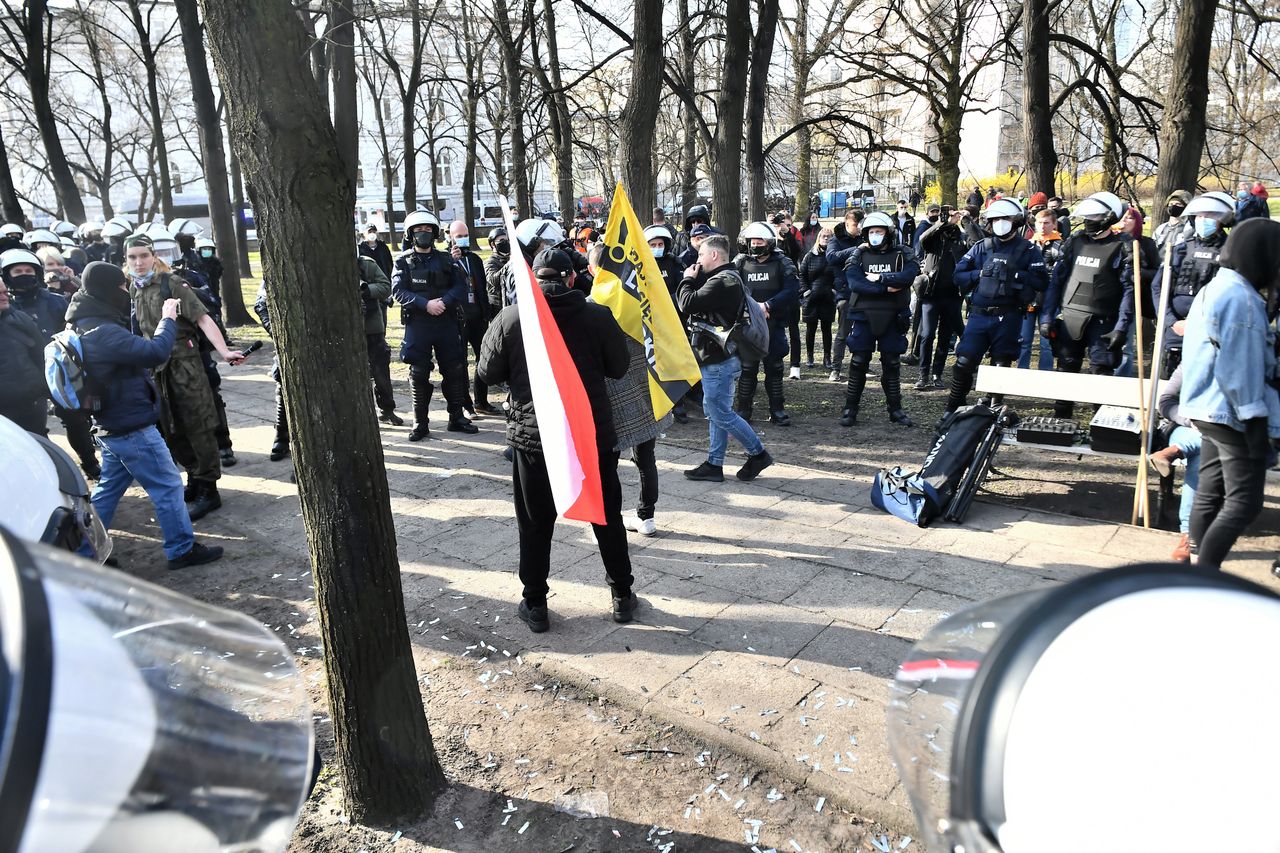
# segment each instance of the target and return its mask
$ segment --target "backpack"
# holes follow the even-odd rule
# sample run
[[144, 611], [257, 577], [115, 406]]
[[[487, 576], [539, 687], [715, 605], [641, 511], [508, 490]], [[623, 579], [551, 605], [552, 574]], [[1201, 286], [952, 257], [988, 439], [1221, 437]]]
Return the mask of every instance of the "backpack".
[[926, 527], [939, 516], [957, 523], [962, 521], [978, 487], [988, 471], [1003, 437], [1003, 430], [1013, 416], [1004, 405], [993, 409], [982, 404], [962, 408], [946, 416], [939, 427], [939, 433], [920, 470], [912, 473], [899, 467], [880, 471], [874, 479], [871, 497], [874, 506], [920, 527]]
[[730, 355], [738, 355], [741, 360], [748, 362], [760, 361], [768, 355], [770, 342], [770, 330], [762, 306], [752, 298], [744, 282], [743, 304], [740, 310], [738, 319], [728, 331], [726, 349]]
[[84, 361], [83, 338], [94, 331], [80, 333], [72, 327], [55, 334], [44, 350], [46, 384], [54, 402], [62, 408], [74, 411], [99, 411], [101, 404], [101, 388], [87, 370]]

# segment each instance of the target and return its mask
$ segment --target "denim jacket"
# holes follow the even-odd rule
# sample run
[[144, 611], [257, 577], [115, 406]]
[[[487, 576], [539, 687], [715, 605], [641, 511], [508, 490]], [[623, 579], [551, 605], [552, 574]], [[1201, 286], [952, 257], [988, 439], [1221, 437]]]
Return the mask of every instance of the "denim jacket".
[[1274, 328], [1268, 323], [1264, 300], [1249, 282], [1232, 269], [1222, 268], [1196, 297], [1186, 320], [1182, 365], [1181, 414], [1188, 419], [1221, 424], [1243, 432], [1245, 421], [1260, 417], [1268, 418], [1268, 430], [1271, 437], [1280, 437], [1280, 394], [1265, 381], [1277, 375]]

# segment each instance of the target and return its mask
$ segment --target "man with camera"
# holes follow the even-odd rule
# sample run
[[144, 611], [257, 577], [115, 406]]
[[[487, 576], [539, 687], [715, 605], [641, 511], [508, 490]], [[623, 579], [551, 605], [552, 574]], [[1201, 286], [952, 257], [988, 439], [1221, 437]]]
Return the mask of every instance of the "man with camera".
[[919, 380], [914, 387], [918, 390], [943, 388], [943, 377], [952, 337], [963, 332], [962, 298], [955, 281], [955, 267], [968, 250], [969, 241], [961, 226], [967, 215], [966, 211], [953, 209], [948, 205], [940, 208], [937, 220], [919, 235], [919, 252], [922, 258], [922, 276], [918, 279], [919, 345]]

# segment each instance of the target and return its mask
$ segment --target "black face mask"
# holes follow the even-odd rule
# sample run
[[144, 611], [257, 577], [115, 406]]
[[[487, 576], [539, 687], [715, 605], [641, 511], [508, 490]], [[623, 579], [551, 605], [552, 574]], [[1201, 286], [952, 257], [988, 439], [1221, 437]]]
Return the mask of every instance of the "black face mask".
[[1167, 208], [1168, 217], [1175, 218], [1179, 218], [1185, 209], [1185, 205], [1172, 205]]
[[510, 244], [508, 240], [497, 240], [491, 244], [492, 249], [497, 252], [503, 254], [509, 254], [510, 250]]
[[7, 276], [7, 282], [10, 289], [16, 292], [28, 292], [34, 290], [38, 285], [39, 280], [35, 274], [25, 274], [21, 275]]
[[752, 247], [750, 251], [753, 256], [759, 259], [763, 259], [768, 257], [772, 251], [771, 247], [767, 244], [757, 247]]
[[938, 223], [939, 217], [936, 213], [932, 215], [928, 216], [928, 221], [932, 223]]
[[431, 249], [434, 245], [435, 241], [434, 236], [429, 229], [415, 232], [412, 236], [412, 242], [415, 248], [424, 249]]

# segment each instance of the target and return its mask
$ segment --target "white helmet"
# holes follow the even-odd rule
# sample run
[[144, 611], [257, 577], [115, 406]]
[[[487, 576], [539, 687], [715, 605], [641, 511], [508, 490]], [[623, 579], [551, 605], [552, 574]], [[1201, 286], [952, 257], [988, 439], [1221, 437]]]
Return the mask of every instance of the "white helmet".
[[23, 226], [13, 223], [0, 224], [0, 236], [7, 237], [21, 237], [24, 232]]
[[104, 226], [101, 222], [91, 220], [81, 225], [76, 234], [83, 239], [90, 239], [95, 232], [101, 232]]
[[1214, 219], [1225, 227], [1231, 225], [1235, 216], [1235, 202], [1226, 192], [1216, 191], [1198, 196], [1191, 200], [1183, 211], [1183, 217], [1198, 216]]
[[0, 271], [6, 271], [12, 267], [21, 264], [29, 264], [36, 269], [37, 273], [41, 273], [44, 267], [43, 262], [34, 252], [26, 249], [14, 248], [0, 253]]
[[984, 215], [987, 220], [1008, 218], [1014, 220], [1015, 228], [1025, 222], [1025, 210], [1017, 200], [1007, 197], [994, 200], [987, 208]]
[[196, 236], [203, 234], [204, 230], [202, 226], [190, 219], [186, 218], [176, 218], [168, 224], [168, 231], [175, 235], [186, 234]]
[[212, 239], [202, 237], [195, 241], [195, 249], [199, 250], [208, 248], [216, 250], [216, 245]]
[[1113, 193], [1103, 191], [1092, 194], [1077, 205], [1072, 212], [1072, 217], [1084, 222], [1086, 232], [1099, 233], [1108, 229], [1122, 218], [1129, 205]]
[[63, 220], [56, 220], [49, 226], [49, 230], [60, 237], [75, 235], [77, 228], [73, 223]]
[[159, 257], [168, 262], [172, 262], [178, 259], [179, 250], [177, 242], [173, 234], [161, 223], [156, 223], [146, 227], [141, 232], [152, 240], [152, 250]]
[[516, 224], [515, 233], [516, 238], [520, 245], [529, 248], [533, 248], [535, 242], [539, 241], [550, 246], [557, 246], [565, 241], [564, 232], [560, 225], [554, 221], [537, 218], [530, 218], [522, 220]]
[[105, 238], [116, 238], [129, 236], [134, 230], [131, 222], [121, 217], [115, 217], [106, 221], [101, 228], [101, 235]]
[[927, 849], [1049, 853], [1087, 849], [1104, 852], [1138, 850], [1193, 851], [1228, 825], [1240, 851], [1275, 850], [1273, 803], [1280, 790], [1273, 769], [1280, 761], [1280, 741], [1268, 736], [1280, 696], [1271, 648], [1280, 625], [1280, 600], [1270, 591], [1225, 573], [1191, 572], [1169, 566], [1140, 566], [1091, 575], [1064, 586], [1015, 594], [960, 610], [929, 630], [898, 669], [887, 715], [890, 748], [919, 820]]
[[62, 243], [59, 238], [48, 229], [36, 229], [26, 233], [23, 242], [33, 249], [38, 245], [45, 244], [60, 248]]
[[659, 224], [654, 224], [644, 229], [643, 234], [644, 240], [647, 242], [657, 239], [662, 239], [669, 245], [672, 239], [672, 235], [667, 226]]
[[72, 237], [62, 236], [60, 240], [62, 248], [67, 249], [74, 249], [78, 247], [78, 245]]
[[776, 230], [763, 221], [751, 222], [743, 228], [739, 235], [739, 240], [745, 243], [752, 239], [762, 239], [768, 241], [776, 241], [777, 237]]

